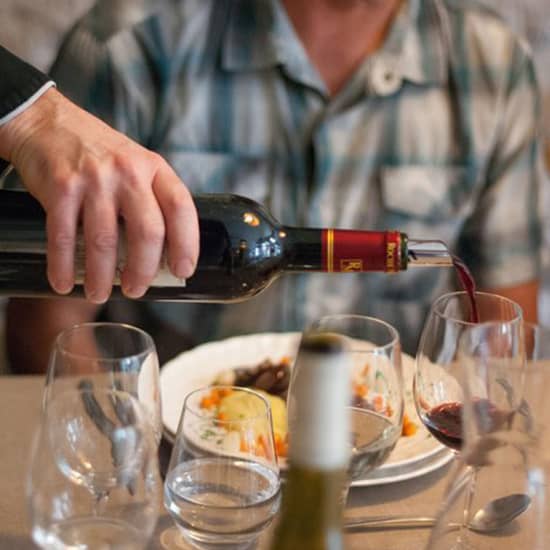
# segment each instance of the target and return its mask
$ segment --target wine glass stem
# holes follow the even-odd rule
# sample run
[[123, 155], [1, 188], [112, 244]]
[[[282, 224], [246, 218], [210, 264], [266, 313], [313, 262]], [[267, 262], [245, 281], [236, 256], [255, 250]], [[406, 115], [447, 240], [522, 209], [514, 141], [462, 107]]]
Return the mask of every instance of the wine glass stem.
[[477, 468], [473, 466], [469, 479], [464, 502], [463, 515], [462, 521], [459, 530], [459, 534], [458, 538], [459, 548], [468, 548], [468, 526], [473, 499], [475, 493]]
[[342, 514], [346, 506], [347, 500], [349, 494], [349, 490], [351, 485], [351, 478], [348, 476], [346, 476], [345, 481], [342, 487], [340, 497], [340, 507], [342, 512]]

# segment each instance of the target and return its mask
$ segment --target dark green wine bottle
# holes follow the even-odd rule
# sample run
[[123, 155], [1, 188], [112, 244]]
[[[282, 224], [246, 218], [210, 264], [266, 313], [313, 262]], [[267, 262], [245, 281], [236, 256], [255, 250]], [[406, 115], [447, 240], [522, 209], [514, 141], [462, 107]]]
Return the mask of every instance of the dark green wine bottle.
[[348, 355], [345, 351], [344, 341], [340, 336], [328, 335], [303, 336], [300, 347], [289, 392], [289, 467], [287, 479], [283, 489], [283, 499], [280, 517], [271, 544], [271, 550], [339, 550], [343, 548], [342, 521], [342, 494], [346, 480], [346, 472], [349, 456], [349, 409], [350, 393]]
[[[156, 300], [215, 302], [239, 302], [258, 294], [280, 275], [287, 272], [362, 272], [375, 271], [398, 272], [410, 265], [429, 266], [452, 266], [451, 258], [444, 244], [437, 241], [412, 240], [399, 231], [364, 231], [291, 227], [281, 225], [259, 204], [247, 198], [228, 194], [194, 195], [199, 218], [200, 238], [200, 254], [195, 274], [184, 282], [172, 276], [163, 262], [144, 299]], [[50, 296], [54, 294], [47, 280], [45, 212], [37, 201], [26, 192], [0, 190], [0, 294], [14, 296]], [[80, 238], [77, 242], [75, 257], [76, 284], [72, 296], [83, 296], [84, 260], [84, 241]], [[118, 271], [124, 267], [124, 251], [122, 247], [119, 251]], [[120, 294], [119, 280], [114, 281], [113, 298]]]

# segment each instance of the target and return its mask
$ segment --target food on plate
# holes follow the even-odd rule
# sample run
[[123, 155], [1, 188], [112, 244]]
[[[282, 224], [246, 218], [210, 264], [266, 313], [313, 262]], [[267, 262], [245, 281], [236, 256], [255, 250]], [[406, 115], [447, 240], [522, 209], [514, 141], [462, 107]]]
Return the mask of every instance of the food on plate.
[[[222, 371], [213, 381], [213, 385], [220, 384], [247, 387], [264, 392], [264, 395], [275, 396], [285, 400], [290, 380], [290, 372], [292, 361], [290, 357], [286, 356], [276, 362], [266, 359], [254, 367], [239, 367]], [[354, 380], [352, 392], [353, 398], [353, 406], [367, 408], [389, 416], [393, 413], [380, 394], [369, 395], [369, 387], [364, 381], [370, 368], [367, 363], [361, 370], [358, 377]], [[409, 414], [405, 411], [401, 436], [408, 437], [414, 435], [418, 429], [417, 423], [412, 420]], [[286, 435], [286, 407], [284, 413]], [[277, 406], [283, 406], [283, 402]], [[382, 374], [377, 372], [377, 376]]]
[[[238, 421], [248, 417], [253, 418], [260, 415], [263, 411], [258, 402], [251, 394], [244, 392], [235, 392], [228, 388], [215, 388], [203, 397], [200, 403], [201, 408], [210, 410], [220, 426], [231, 432], [236, 430], [237, 423], [232, 426], [232, 422]], [[274, 436], [275, 450], [278, 457], [286, 457], [288, 448], [287, 419], [286, 402], [281, 398], [261, 390], [255, 389], [260, 394], [270, 403]], [[258, 436], [257, 441], [252, 442], [247, 439], [243, 433], [237, 443], [241, 451], [249, 451], [253, 445], [256, 454], [266, 455], [266, 450], [265, 442], [262, 435]]]
[[248, 387], [261, 390], [270, 394], [279, 396], [285, 399], [290, 379], [290, 372], [291, 358], [286, 356], [276, 363], [267, 358], [255, 367], [241, 367], [225, 370], [216, 377], [214, 384], [232, 385], [242, 387]]

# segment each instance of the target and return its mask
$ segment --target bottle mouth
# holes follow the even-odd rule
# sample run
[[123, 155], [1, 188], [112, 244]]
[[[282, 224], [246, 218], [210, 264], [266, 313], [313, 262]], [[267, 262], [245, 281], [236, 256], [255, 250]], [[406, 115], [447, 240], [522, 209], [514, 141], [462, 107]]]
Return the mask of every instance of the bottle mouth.
[[408, 239], [407, 248], [407, 262], [410, 267], [420, 266], [453, 267], [453, 258], [447, 246], [443, 241], [435, 240], [430, 240]]

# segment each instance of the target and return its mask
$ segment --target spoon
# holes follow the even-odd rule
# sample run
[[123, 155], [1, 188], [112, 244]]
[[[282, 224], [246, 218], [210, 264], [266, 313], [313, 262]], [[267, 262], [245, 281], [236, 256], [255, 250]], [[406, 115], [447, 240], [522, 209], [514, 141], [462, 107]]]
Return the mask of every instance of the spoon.
[[[499, 529], [511, 521], [526, 510], [530, 504], [531, 500], [527, 494], [513, 494], [491, 501], [476, 512], [467, 526], [471, 530], [481, 533], [488, 533]], [[349, 530], [356, 529], [410, 528], [425, 527], [433, 527], [436, 519], [432, 517], [398, 516], [373, 516], [366, 518], [352, 518], [345, 521], [344, 527]], [[461, 524], [455, 523], [451, 527], [459, 528]]]

